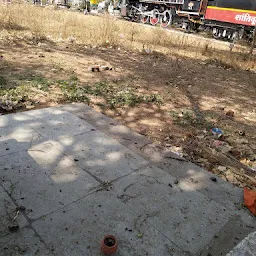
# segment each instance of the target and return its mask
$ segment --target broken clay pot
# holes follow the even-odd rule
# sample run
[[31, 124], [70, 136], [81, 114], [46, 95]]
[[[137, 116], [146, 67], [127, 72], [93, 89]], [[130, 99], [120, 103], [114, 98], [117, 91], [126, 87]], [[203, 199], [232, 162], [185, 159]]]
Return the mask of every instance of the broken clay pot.
[[108, 235], [106, 236], [105, 236], [101, 243], [101, 252], [106, 255], [111, 255], [115, 253], [116, 253], [118, 247], [118, 243], [117, 239], [113, 236], [112, 235]]

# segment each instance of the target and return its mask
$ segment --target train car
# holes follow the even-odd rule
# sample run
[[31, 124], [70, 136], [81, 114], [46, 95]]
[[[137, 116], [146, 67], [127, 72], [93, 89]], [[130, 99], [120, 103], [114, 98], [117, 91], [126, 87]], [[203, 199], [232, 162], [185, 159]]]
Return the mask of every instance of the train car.
[[244, 35], [248, 36], [252, 35], [253, 27], [256, 26], [256, 0], [122, 0], [121, 7], [121, 15], [124, 17], [128, 17], [135, 21], [139, 20], [143, 23], [149, 23], [153, 25], [160, 23], [161, 26], [165, 28], [174, 23], [182, 26], [186, 31], [190, 31], [192, 29], [197, 29], [200, 27], [204, 29], [211, 29], [215, 38], [227, 38], [232, 40], [243, 37]]
[[209, 0], [204, 19], [205, 26], [212, 28], [214, 38], [226, 38], [231, 39], [240, 38], [244, 36], [249, 37], [252, 35], [253, 30], [256, 25], [256, 0]]
[[122, 0], [121, 7], [121, 15], [124, 17], [128, 17], [135, 21], [139, 20], [143, 23], [151, 23], [153, 26], [159, 23], [163, 27], [167, 27], [172, 23], [179, 18], [182, 20], [188, 17], [198, 17], [205, 12], [206, 5], [204, 0], [143, 0]]

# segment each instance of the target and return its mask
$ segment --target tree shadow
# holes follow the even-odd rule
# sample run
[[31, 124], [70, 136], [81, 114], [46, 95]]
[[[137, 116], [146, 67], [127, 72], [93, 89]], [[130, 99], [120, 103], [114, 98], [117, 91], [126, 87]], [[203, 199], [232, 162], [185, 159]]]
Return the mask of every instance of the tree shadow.
[[[212, 252], [217, 256], [227, 253], [233, 246], [255, 228], [253, 220], [244, 210], [234, 212], [237, 206], [232, 203], [241, 204], [241, 191], [218, 179], [218, 186], [212, 182], [208, 173], [189, 163], [181, 164], [180, 160], [158, 158], [153, 161], [160, 169], [155, 167], [130, 149], [139, 140], [146, 142], [146, 138], [129, 130], [110, 119], [83, 105], [77, 107], [72, 105], [61, 108], [49, 108], [4, 116], [0, 117], [1, 133], [0, 144], [2, 149], [8, 147], [8, 153], [1, 151], [0, 158], [1, 195], [8, 195], [3, 199], [8, 212], [0, 219], [5, 221], [1, 229], [0, 240], [4, 241], [5, 252], [11, 254], [14, 246], [30, 251], [40, 243], [35, 244], [33, 239], [20, 244], [18, 237], [23, 237], [27, 229], [31, 229], [48, 250], [54, 250], [58, 255], [59, 249], [83, 252], [87, 255], [97, 255], [100, 239], [107, 233], [114, 233], [120, 241], [120, 252], [129, 254], [136, 244], [153, 239], [146, 248], [140, 248], [146, 252], [152, 252], [156, 239], [164, 256], [170, 246], [174, 246], [172, 241], [175, 241], [177, 251], [190, 255], [193, 247], [201, 256]], [[26, 209], [15, 218], [21, 230], [11, 235], [8, 227], [21, 205]], [[194, 237], [187, 233], [192, 227], [198, 231]], [[125, 232], [125, 227], [132, 227], [136, 235]], [[85, 121], [69, 113], [73, 112], [84, 116]], [[79, 228], [86, 218], [88, 228]], [[91, 236], [93, 226], [93, 238], [89, 243], [85, 237]], [[205, 227], [208, 231], [207, 240], [203, 232]], [[216, 230], [212, 220], [220, 224]], [[57, 243], [53, 243], [52, 235], [56, 236]], [[137, 236], [138, 232], [143, 232], [143, 238]], [[125, 141], [125, 146], [119, 143], [120, 139]], [[186, 246], [179, 246], [187, 239]], [[214, 216], [209, 221], [208, 214]], [[229, 231], [229, 238], [224, 236]], [[100, 124], [102, 131], [97, 130]], [[163, 167], [167, 160], [167, 168]], [[169, 234], [177, 234], [171, 238]], [[151, 229], [155, 230], [152, 237]], [[63, 235], [69, 239], [62, 239]], [[215, 237], [216, 232], [220, 238]], [[64, 110], [70, 108], [69, 112]], [[203, 196], [208, 195], [210, 199]], [[158, 232], [160, 226], [162, 231]], [[198, 248], [197, 243], [201, 244]]]

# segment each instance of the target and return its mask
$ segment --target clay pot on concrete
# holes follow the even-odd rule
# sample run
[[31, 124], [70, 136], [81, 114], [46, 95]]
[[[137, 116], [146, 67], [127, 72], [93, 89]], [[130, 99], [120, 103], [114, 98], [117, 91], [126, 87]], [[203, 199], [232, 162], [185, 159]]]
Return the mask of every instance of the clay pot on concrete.
[[118, 247], [118, 243], [117, 239], [113, 236], [112, 235], [108, 235], [106, 236], [105, 236], [101, 243], [101, 252], [106, 255], [111, 255], [115, 253], [116, 253]]

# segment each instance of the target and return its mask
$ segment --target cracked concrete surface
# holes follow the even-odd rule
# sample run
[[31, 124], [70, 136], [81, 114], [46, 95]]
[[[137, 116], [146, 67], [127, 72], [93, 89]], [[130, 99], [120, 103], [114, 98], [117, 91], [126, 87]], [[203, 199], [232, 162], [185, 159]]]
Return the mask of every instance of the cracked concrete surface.
[[[217, 182], [213, 182], [209, 173], [191, 163], [179, 159], [170, 152], [160, 152], [150, 140], [83, 104], [71, 104], [58, 107], [0, 116], [0, 255], [100, 255], [100, 240], [107, 234], [114, 234], [120, 243], [117, 255], [124, 256], [150, 255], [158, 256], [175, 255], [214, 256], [225, 255], [250, 233], [256, 230], [255, 218], [240, 205], [243, 203], [242, 190], [217, 178]], [[19, 230], [10, 233], [10, 226], [19, 225]], [[24, 206], [25, 210], [17, 212], [20, 206]]]

